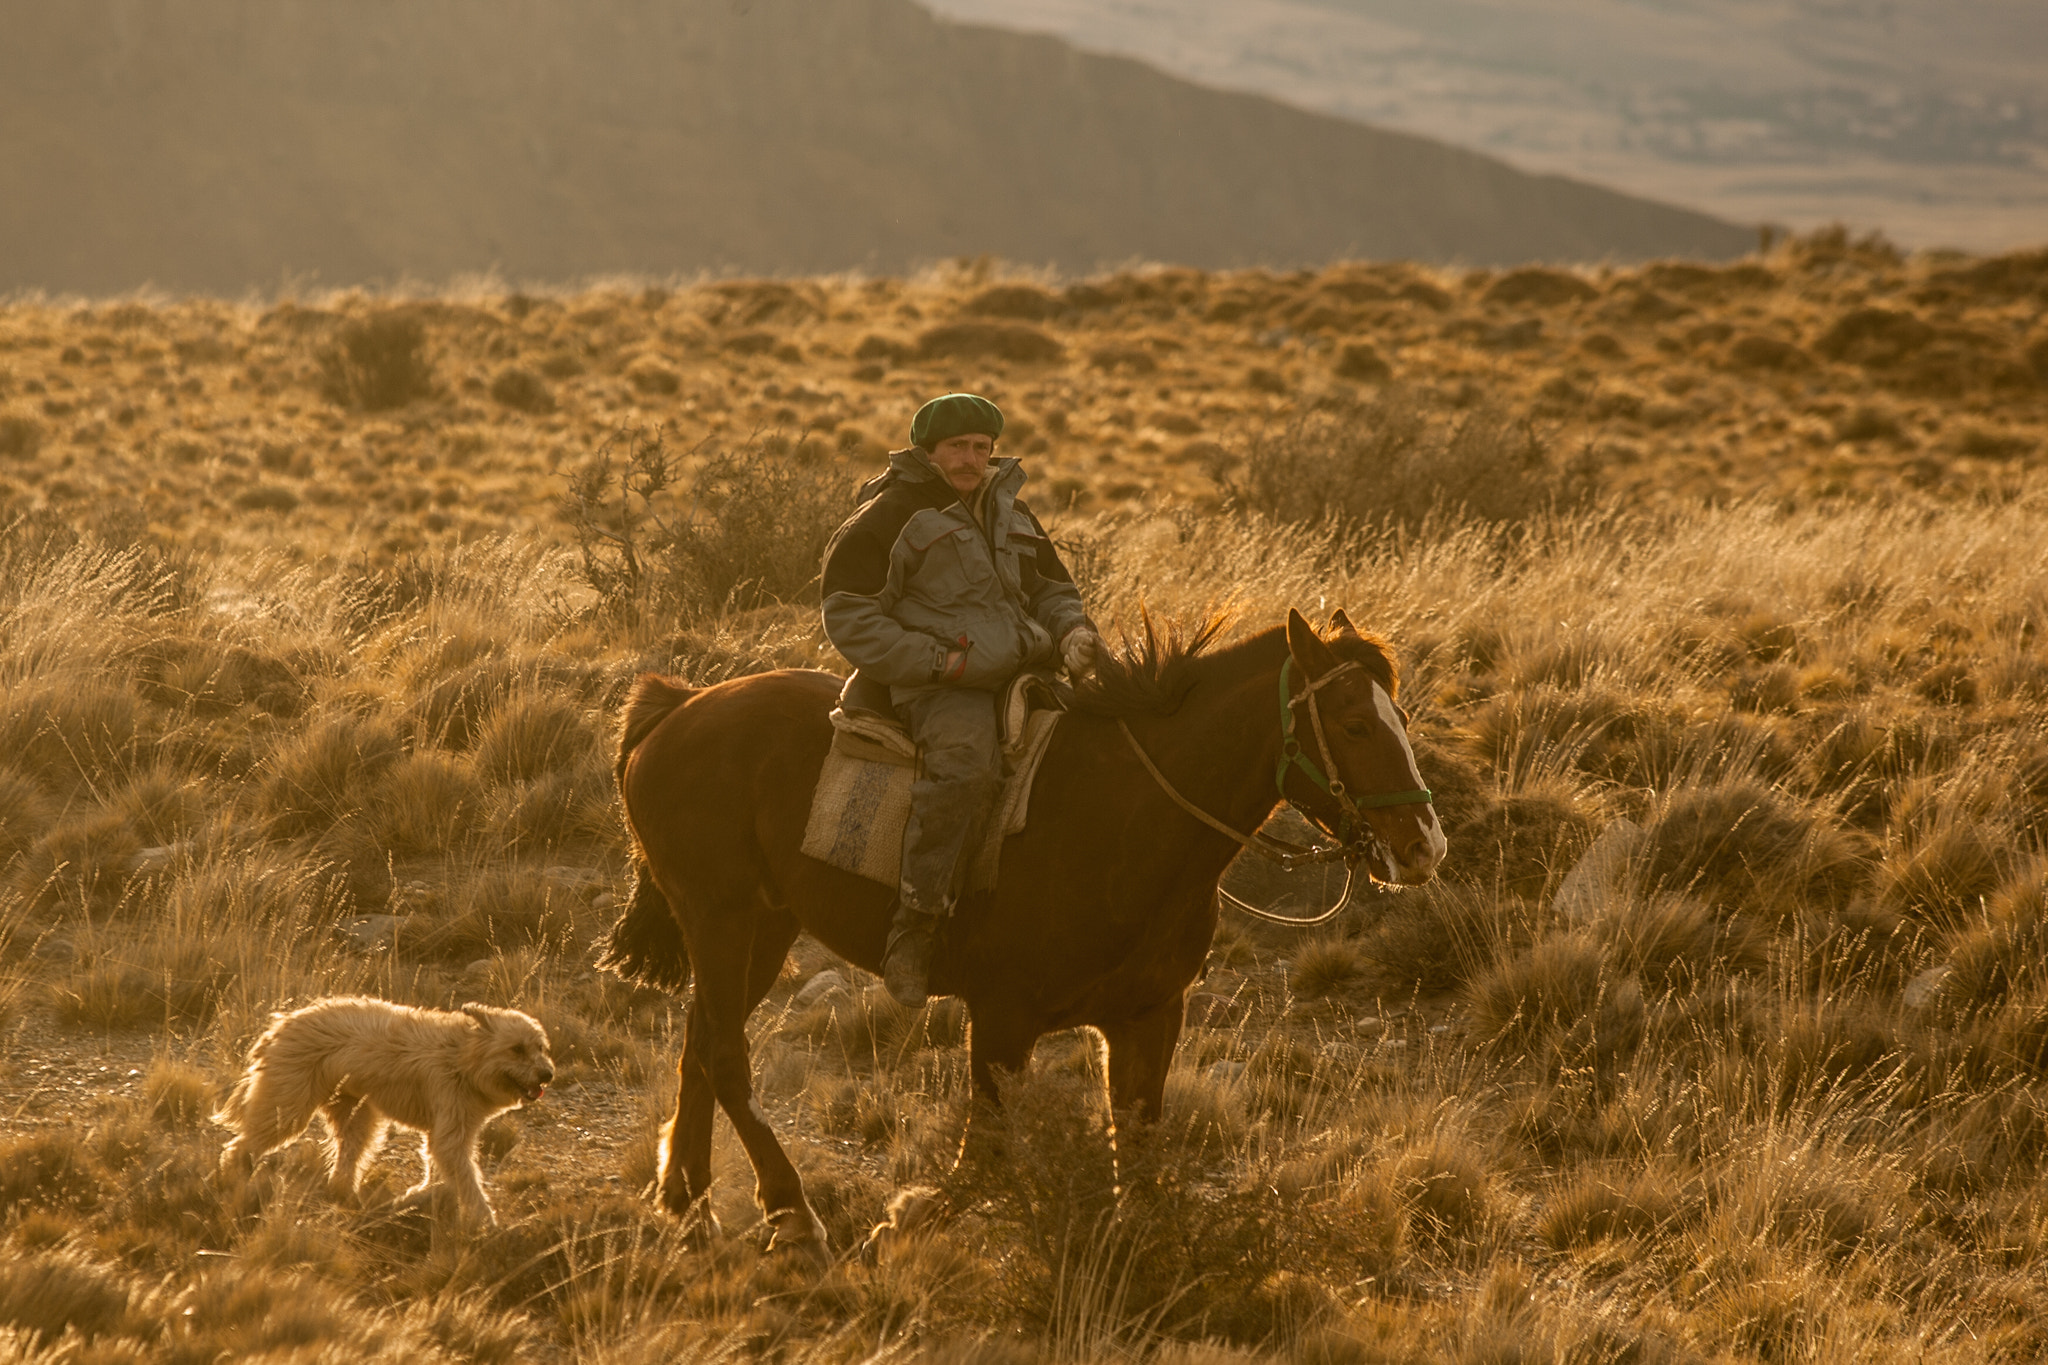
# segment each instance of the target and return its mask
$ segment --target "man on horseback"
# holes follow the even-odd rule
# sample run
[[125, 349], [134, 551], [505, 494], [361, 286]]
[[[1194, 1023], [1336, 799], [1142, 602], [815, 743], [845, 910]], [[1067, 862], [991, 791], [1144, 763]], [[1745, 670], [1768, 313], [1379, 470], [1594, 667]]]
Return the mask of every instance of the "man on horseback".
[[847, 695], [866, 685], [906, 725], [922, 754], [904, 840], [899, 892], [884, 956], [884, 980], [893, 998], [909, 1008], [923, 1004], [937, 933], [957, 898], [963, 868], [999, 792], [1002, 778], [997, 702], [1001, 691], [1019, 672], [1060, 662], [1076, 677], [1091, 665], [1101, 644], [1069, 574], [1042, 525], [1017, 495], [1027, 476], [1018, 459], [993, 457], [1005, 420], [995, 404], [974, 394], [948, 394], [924, 404], [911, 422], [911, 447], [891, 454], [889, 471], [861, 488], [859, 510], [835, 533], [826, 552], [821, 585], [827, 637], [857, 671]]

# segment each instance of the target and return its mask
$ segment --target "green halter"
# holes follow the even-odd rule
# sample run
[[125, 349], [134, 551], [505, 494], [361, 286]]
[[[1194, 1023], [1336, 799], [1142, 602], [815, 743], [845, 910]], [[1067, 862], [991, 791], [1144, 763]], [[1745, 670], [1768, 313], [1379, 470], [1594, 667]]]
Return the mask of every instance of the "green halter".
[[[1338, 801], [1343, 809], [1343, 829], [1334, 832], [1342, 842], [1350, 843], [1363, 810], [1432, 802], [1433, 796], [1427, 788], [1353, 798], [1341, 780], [1331, 778], [1303, 751], [1296, 735], [1292, 706], [1295, 700], [1290, 684], [1293, 659], [1290, 654], [1280, 671], [1281, 747], [1276, 770], [1276, 786], [1283, 801], [1291, 802], [1284, 788], [1290, 766], [1300, 769], [1313, 785]], [[1315, 692], [1338, 673], [1359, 665], [1350, 661], [1309, 684], [1303, 694], [1308, 700], [1319, 746], [1325, 759], [1335, 765], [1322, 732]]]

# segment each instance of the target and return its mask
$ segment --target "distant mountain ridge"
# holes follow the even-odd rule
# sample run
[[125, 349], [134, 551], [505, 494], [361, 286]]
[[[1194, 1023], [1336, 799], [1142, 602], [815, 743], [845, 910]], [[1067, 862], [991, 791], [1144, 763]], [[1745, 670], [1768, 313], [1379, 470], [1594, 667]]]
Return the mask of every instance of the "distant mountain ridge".
[[494, 268], [519, 281], [614, 272], [903, 270], [925, 260], [982, 252], [1077, 272], [1139, 257], [1212, 267], [1309, 264], [1347, 256], [1475, 263], [1739, 255], [1754, 234], [1717, 219], [1556, 177], [1525, 175], [1485, 156], [1182, 82], [1128, 60], [1084, 55], [1054, 40], [943, 22], [906, 0], [363, 0], [0, 0], [0, 186], [0, 288], [109, 293], [143, 286], [230, 294], [296, 279], [335, 285], [429, 279]]

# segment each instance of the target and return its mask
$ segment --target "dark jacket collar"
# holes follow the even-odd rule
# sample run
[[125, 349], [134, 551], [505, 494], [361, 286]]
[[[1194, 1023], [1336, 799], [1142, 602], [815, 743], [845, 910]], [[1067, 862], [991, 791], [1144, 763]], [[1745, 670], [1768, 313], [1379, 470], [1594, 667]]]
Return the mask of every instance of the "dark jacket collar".
[[[912, 482], [930, 482], [945, 486], [946, 482], [923, 448], [915, 445], [891, 453], [890, 464], [899, 477]], [[1014, 499], [1028, 477], [1019, 458], [998, 456], [993, 462], [995, 470], [989, 481], [988, 492], [991, 498], [1000, 497], [1006, 502]]]

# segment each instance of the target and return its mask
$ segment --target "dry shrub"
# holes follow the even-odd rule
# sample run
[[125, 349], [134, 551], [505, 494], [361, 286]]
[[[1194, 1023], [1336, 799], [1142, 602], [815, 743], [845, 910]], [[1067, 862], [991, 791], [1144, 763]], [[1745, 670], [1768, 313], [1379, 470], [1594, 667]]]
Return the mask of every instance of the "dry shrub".
[[318, 353], [321, 395], [337, 406], [372, 412], [392, 409], [432, 395], [436, 386], [432, 368], [424, 352], [426, 335], [421, 319], [409, 311], [389, 310], [342, 324], [334, 343]]
[[1428, 412], [1412, 392], [1390, 387], [1369, 402], [1333, 398], [1299, 413], [1286, 425], [1261, 435], [1225, 492], [1237, 504], [1277, 521], [1346, 527], [1417, 526], [1433, 514], [1490, 523], [1522, 522], [1546, 510], [1584, 504], [1595, 491], [1591, 467], [1558, 463], [1532, 425], [1486, 408], [1449, 421]]
[[962, 311], [975, 316], [1001, 318], [1027, 322], [1042, 322], [1060, 311], [1062, 304], [1057, 296], [1038, 286], [1025, 283], [1013, 283], [988, 287], [965, 302]]
[[577, 765], [603, 747], [581, 708], [551, 696], [539, 695], [509, 702], [494, 713], [484, 727], [476, 748], [475, 763], [479, 774], [495, 783], [538, 780]]
[[1861, 845], [1821, 813], [1777, 789], [1740, 778], [1719, 784], [1678, 790], [1667, 797], [1648, 833], [1644, 873], [1651, 887], [1689, 893], [1710, 901], [1773, 916], [1804, 903], [1843, 904], [1865, 874]]
[[637, 392], [652, 396], [671, 396], [680, 391], [682, 377], [670, 366], [658, 357], [641, 355], [627, 366], [624, 375]]
[[157, 1123], [168, 1128], [190, 1130], [200, 1129], [217, 1103], [213, 1082], [206, 1073], [191, 1065], [160, 1057], [152, 1062], [143, 1079], [143, 1101], [149, 1115]]
[[1309, 939], [1294, 955], [1289, 974], [1289, 988], [1295, 995], [1310, 999], [1318, 999], [1339, 993], [1363, 980], [1367, 971], [1367, 956], [1360, 943], [1342, 937], [1325, 934]]
[[556, 407], [554, 396], [543, 378], [532, 370], [518, 365], [500, 371], [492, 380], [489, 390], [492, 399], [503, 406], [534, 415], [543, 415], [553, 412]]
[[0, 414], [0, 456], [22, 460], [32, 459], [43, 444], [45, 433], [42, 424], [32, 417], [16, 413]]
[[1504, 272], [1488, 286], [1481, 299], [1484, 303], [1498, 306], [1549, 308], [1589, 300], [1598, 296], [1598, 289], [1580, 277], [1562, 271], [1540, 267], [1525, 267]]
[[371, 801], [376, 782], [401, 758], [405, 747], [398, 729], [381, 719], [365, 719], [343, 713], [317, 722], [296, 738], [279, 745], [267, 761], [257, 794], [257, 805], [274, 835], [291, 837], [320, 832], [348, 817]]
[[1473, 1254], [1499, 1217], [1498, 1196], [1486, 1154], [1469, 1139], [1452, 1130], [1441, 1128], [1419, 1137], [1412, 1144], [1381, 1163], [1377, 1177], [1385, 1181], [1421, 1231], [1431, 1236], [1440, 1247], [1455, 1254]]
[[1001, 321], [959, 321], [935, 326], [921, 333], [917, 341], [917, 353], [921, 359], [985, 358], [1040, 364], [1056, 362], [1064, 358], [1066, 348], [1056, 339], [1028, 323]]
[[1392, 367], [1375, 346], [1368, 342], [1351, 342], [1341, 347], [1332, 370], [1340, 378], [1363, 383], [1385, 383], [1393, 378]]
[[1591, 661], [1577, 656], [1611, 657], [1611, 647], [1576, 641], [1554, 641], [1548, 651], [1512, 651], [1502, 662], [1502, 672], [1522, 685], [1486, 701], [1470, 719], [1467, 728], [1484, 753], [1511, 775], [1569, 766], [1594, 777], [1633, 786], [1654, 786], [1677, 771], [1693, 738], [1690, 720], [1680, 708], [1631, 693], [1614, 684], [1595, 681], [1568, 691], [1547, 678], [1583, 676]]
[[1290, 1334], [1326, 1313], [1326, 1290], [1316, 1281], [1351, 1280], [1389, 1268], [1344, 1223], [1335, 1205], [1278, 1193], [1264, 1172], [1220, 1190], [1207, 1172], [1214, 1153], [1205, 1143], [1178, 1143], [1163, 1129], [1112, 1136], [1105, 1130], [1097, 1080], [1041, 1070], [1014, 1078], [1004, 1091], [1004, 1110], [969, 1140], [967, 1164], [953, 1177], [957, 1186], [974, 1191], [991, 1223], [1018, 1238], [1019, 1254], [1003, 1262], [1004, 1297], [1027, 1321], [1056, 1333], [1077, 1327], [1073, 1314], [1085, 1311], [1104, 1338], [1129, 1340], [1129, 1332], [1255, 1344]]
[[210, 795], [203, 780], [172, 770], [159, 769], [139, 775], [113, 793], [108, 807], [127, 822], [140, 840], [154, 847], [168, 846], [190, 837], [212, 813]]
[[699, 470], [694, 483], [695, 516], [678, 527], [667, 555], [672, 592], [679, 607], [698, 613], [753, 609], [771, 603], [817, 603], [819, 569], [828, 537], [852, 512], [844, 476], [828, 465], [805, 460], [802, 446], [780, 455], [762, 447], [712, 456]]
[[22, 1207], [91, 1209], [102, 1198], [105, 1176], [87, 1145], [85, 1131], [75, 1126], [17, 1137], [0, 1144], [0, 1213], [10, 1214]]

